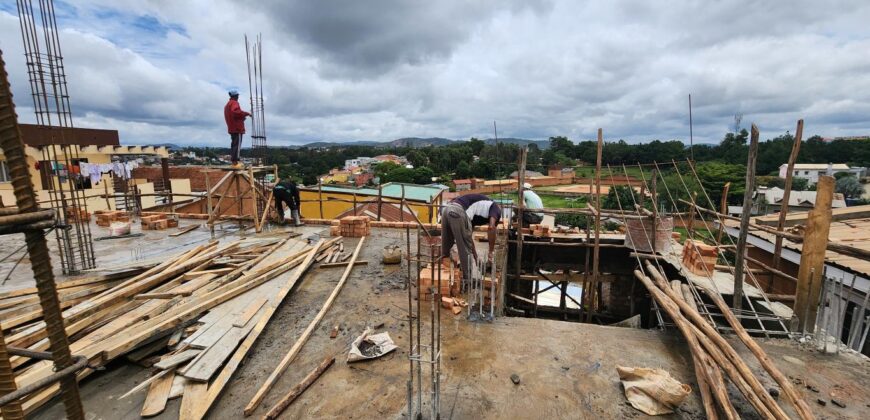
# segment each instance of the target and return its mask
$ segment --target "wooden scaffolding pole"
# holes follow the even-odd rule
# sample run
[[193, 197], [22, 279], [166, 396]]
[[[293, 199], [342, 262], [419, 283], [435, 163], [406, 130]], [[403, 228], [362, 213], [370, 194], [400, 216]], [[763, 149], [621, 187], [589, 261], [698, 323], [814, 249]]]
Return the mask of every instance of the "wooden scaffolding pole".
[[750, 216], [753, 202], [753, 195], [755, 180], [755, 168], [758, 149], [759, 132], [756, 125], [752, 123], [751, 132], [750, 147], [747, 162], [747, 168], [745, 180], [745, 191], [736, 251], [734, 279], [734, 290], [732, 306], [735, 312], [739, 313], [742, 307], [743, 291], [743, 281], [745, 262], [745, 256]]
[[587, 313], [587, 320], [591, 320], [591, 315], [595, 312], [594, 303], [596, 299], [595, 292], [597, 289], [599, 273], [600, 241], [601, 217], [601, 173], [603, 146], [603, 130], [599, 128], [597, 134], [597, 152], [596, 157], [595, 190], [595, 223], [594, 227], [595, 231], [592, 267], [592, 280], [589, 289], [583, 291], [584, 296], [589, 296], [587, 303], [589, 310]]
[[518, 279], [521, 274], [523, 242], [524, 238], [523, 229], [524, 198], [524, 188], [527, 154], [527, 147], [523, 147], [520, 152], [518, 179], [519, 183], [518, 187], [517, 218], [517, 242], [516, 257], [515, 272]]
[[[793, 169], [798, 156], [801, 144], [804, 121], [801, 118], [797, 123], [797, 127], [794, 141], [787, 167], [785, 180], [783, 197], [781, 203], [779, 216], [777, 224], [777, 231], [783, 231], [789, 207], [790, 193], [792, 188], [793, 174]], [[772, 265], [774, 269], [779, 269], [780, 267], [783, 237], [777, 236], [775, 240], [775, 244]]]

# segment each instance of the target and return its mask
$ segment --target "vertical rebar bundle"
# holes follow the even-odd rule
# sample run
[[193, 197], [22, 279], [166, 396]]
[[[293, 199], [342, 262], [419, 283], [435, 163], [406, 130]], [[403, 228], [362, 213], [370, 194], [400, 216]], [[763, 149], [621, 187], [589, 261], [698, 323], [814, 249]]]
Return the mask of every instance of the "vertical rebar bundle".
[[[264, 92], [262, 74], [262, 34], [258, 34], [254, 42], [250, 45], [246, 34], [245, 37], [246, 58], [247, 64], [249, 84], [250, 103], [252, 118], [252, 127], [251, 136], [253, 149], [267, 148], [266, 141], [265, 119], [263, 93]], [[255, 157], [265, 157], [265, 155], [255, 153]]]
[[[409, 273], [407, 289], [408, 293], [408, 308], [410, 360], [407, 399], [408, 418], [423, 418], [424, 365], [428, 365], [430, 370], [429, 387], [429, 419], [440, 419], [441, 340], [441, 296], [442, 284], [449, 279], [442, 279], [441, 254], [440, 238], [431, 236], [417, 226], [417, 249], [415, 255], [408, 254]], [[426, 328], [422, 319], [424, 312], [424, 306], [428, 306], [429, 344], [423, 344], [424, 329]], [[430, 284], [424, 287], [421, 283], [421, 267], [424, 262], [427, 267], [422, 269], [430, 271]], [[410, 274], [410, 265], [416, 261], [417, 271], [416, 281]], [[407, 229], [406, 238], [410, 252], [410, 233]], [[412, 298], [412, 293], [417, 293], [416, 298]], [[452, 273], [452, 263], [450, 268]]]
[[[31, 262], [34, 278], [46, 328], [49, 344], [56, 370], [59, 371], [73, 365], [57, 292], [49, 253], [43, 230], [30, 228], [24, 230], [26, 245]], [[33, 213], [39, 210], [30, 176], [23, 143], [17, 121], [4, 62], [0, 52], [0, 146], [3, 150], [9, 165], [9, 169], [19, 214]], [[63, 376], [60, 382], [61, 393], [66, 409], [66, 417], [75, 420], [83, 418], [83, 411], [75, 375]]]
[[39, 0], [38, 12], [34, 11], [32, 0], [16, 0], [36, 121], [50, 140], [48, 145], [41, 146], [42, 160], [39, 164], [42, 175], [43, 188], [49, 192], [50, 206], [56, 210], [57, 229], [55, 229], [63, 273], [72, 274], [95, 267], [93, 244], [88, 220], [86, 199], [75, 179], [76, 173], [73, 168], [79, 165], [79, 149], [69, 130], [73, 125], [65, 72], [52, 0]]

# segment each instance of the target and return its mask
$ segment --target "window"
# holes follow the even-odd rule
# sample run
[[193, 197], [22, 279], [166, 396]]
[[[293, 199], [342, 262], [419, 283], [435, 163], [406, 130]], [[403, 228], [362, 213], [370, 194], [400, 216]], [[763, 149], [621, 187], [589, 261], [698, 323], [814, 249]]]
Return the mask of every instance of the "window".
[[6, 161], [0, 161], [0, 182], [11, 182], [11, 177], [10, 177], [8, 165]]
[[809, 171], [804, 171], [804, 175], [809, 175]]

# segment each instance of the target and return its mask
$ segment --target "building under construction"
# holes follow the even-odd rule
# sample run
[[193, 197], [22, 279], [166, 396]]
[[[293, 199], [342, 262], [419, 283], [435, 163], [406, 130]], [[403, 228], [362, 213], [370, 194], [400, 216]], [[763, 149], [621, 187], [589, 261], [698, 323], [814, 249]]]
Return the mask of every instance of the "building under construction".
[[[440, 209], [445, 204], [442, 190], [393, 184], [376, 189], [338, 191], [317, 185], [302, 196], [306, 226], [290, 227], [273, 219], [277, 170], [271, 166], [176, 168], [165, 163], [165, 149], [119, 145], [116, 133], [80, 131], [72, 126], [51, 2], [42, 2], [36, 15], [30, 1], [18, 1], [29, 68], [8, 70], [0, 59], [0, 141], [8, 182], [0, 209], [3, 284], [0, 288], [0, 413], [3, 418], [243, 418], [628, 418], [657, 415], [673, 418], [867, 418], [870, 389], [867, 336], [870, 329], [870, 207], [832, 208], [833, 178], [821, 176], [812, 210], [754, 218], [748, 210], [735, 218], [703, 188], [691, 160], [631, 166], [602, 164], [603, 130], [598, 130], [598, 154], [586, 207], [535, 209], [545, 221], [525, 228], [516, 223], [528, 211], [522, 199], [507, 205], [495, 229], [495, 257], [460, 271], [455, 252], [441, 249]], [[35, 102], [54, 104], [33, 129], [18, 122], [6, 72], [29, 71]], [[257, 95], [258, 146], [265, 147], [259, 36], [250, 55]], [[630, 192], [605, 209], [601, 189], [628, 179]], [[525, 196], [526, 150], [513, 165], [518, 174], [510, 192]], [[126, 172], [137, 158], [161, 164], [142, 179]], [[584, 220], [584, 230], [559, 225], [549, 216], [569, 214]], [[752, 130], [746, 190], [751, 190], [758, 131]], [[474, 244], [484, 256], [489, 229], [473, 232]], [[801, 120], [789, 164], [794, 166], [801, 140]], [[665, 173], [677, 174], [678, 183], [665, 182]]]

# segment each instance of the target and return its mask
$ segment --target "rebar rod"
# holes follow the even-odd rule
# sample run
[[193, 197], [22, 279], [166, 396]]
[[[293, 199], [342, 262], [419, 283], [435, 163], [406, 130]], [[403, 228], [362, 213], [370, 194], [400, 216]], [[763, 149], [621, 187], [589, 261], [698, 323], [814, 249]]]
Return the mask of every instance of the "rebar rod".
[[[56, 371], [60, 371], [73, 365], [68, 339], [65, 330], [47, 244], [42, 232], [30, 230], [24, 233], [47, 333]], [[14, 109], [14, 105], [3, 58], [0, 51], [0, 145], [8, 161], [10, 175], [19, 212], [31, 212], [39, 210], [35, 197], [20, 131]], [[59, 381], [67, 417], [73, 420], [83, 419], [83, 410], [75, 376], [65, 376]]]

